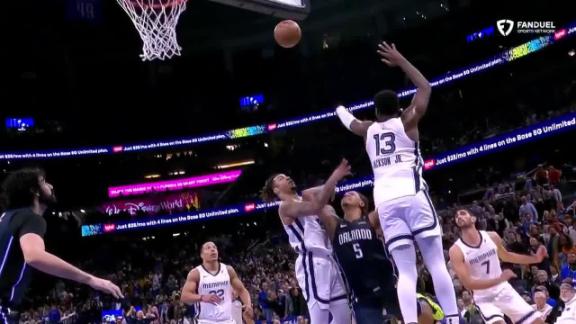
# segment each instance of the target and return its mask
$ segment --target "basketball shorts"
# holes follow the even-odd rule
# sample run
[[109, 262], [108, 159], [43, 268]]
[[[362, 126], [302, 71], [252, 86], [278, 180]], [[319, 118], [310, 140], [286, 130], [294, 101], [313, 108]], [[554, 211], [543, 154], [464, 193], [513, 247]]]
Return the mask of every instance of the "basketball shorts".
[[484, 321], [488, 324], [492, 324], [499, 321], [504, 321], [504, 315], [508, 316], [515, 324], [529, 324], [533, 321], [541, 316], [540, 312], [534, 310], [514, 289], [509, 283], [504, 283], [503, 288], [497, 291], [492, 295], [474, 296], [474, 300]]
[[307, 302], [308, 308], [317, 303], [319, 308], [323, 310], [329, 309], [331, 304], [336, 303], [348, 303], [348, 296], [343, 277], [334, 259], [329, 256], [319, 256], [309, 252], [306, 254], [299, 254], [295, 264], [296, 277], [300, 287]]
[[417, 237], [426, 238], [424, 237], [441, 236], [442, 232], [437, 215], [427, 191], [421, 190], [415, 195], [401, 197], [381, 203], [377, 208], [381, 225], [384, 235], [386, 247], [390, 251], [399, 246], [403, 245]]

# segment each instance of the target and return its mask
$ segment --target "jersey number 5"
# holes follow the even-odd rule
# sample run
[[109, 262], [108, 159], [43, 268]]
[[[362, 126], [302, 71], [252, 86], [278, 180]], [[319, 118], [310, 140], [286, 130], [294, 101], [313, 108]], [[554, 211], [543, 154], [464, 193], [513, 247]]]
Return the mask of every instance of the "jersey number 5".
[[381, 154], [390, 154], [394, 152], [396, 148], [395, 143], [395, 134], [391, 132], [386, 132], [388, 133], [374, 134], [373, 136], [375, 141], [376, 147], [376, 154], [377, 156]]
[[488, 261], [490, 260], [486, 261], [480, 264], [483, 265], [481, 266], [486, 265], [486, 273], [489, 274], [490, 272], [490, 261]]
[[361, 248], [359, 244], [360, 243], [355, 243], [354, 242], [353, 247], [355, 254], [356, 259], [360, 259], [363, 258], [363, 253]]

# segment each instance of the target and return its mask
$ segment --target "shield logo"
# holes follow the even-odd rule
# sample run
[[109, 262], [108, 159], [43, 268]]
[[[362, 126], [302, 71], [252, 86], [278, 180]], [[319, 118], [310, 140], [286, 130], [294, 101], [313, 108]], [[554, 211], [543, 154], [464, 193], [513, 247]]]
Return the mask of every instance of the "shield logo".
[[497, 20], [497, 28], [499, 32], [502, 36], [507, 36], [512, 32], [514, 25], [514, 21], [507, 19]]

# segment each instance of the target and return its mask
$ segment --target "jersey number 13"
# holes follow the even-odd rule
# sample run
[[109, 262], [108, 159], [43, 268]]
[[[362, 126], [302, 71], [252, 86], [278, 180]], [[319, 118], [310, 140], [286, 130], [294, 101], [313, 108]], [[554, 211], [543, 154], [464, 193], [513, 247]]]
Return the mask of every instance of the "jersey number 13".
[[376, 150], [376, 154], [377, 156], [381, 154], [389, 154], [393, 153], [396, 149], [395, 142], [395, 134], [391, 132], [385, 132], [387, 133], [376, 134], [372, 135], [375, 141]]

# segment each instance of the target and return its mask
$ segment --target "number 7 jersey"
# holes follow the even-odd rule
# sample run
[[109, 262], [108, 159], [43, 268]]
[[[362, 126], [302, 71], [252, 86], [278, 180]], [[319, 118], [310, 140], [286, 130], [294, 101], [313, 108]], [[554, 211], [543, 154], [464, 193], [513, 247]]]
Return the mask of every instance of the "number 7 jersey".
[[383, 122], [375, 122], [367, 129], [366, 143], [365, 147], [370, 160], [374, 176], [374, 200], [376, 207], [380, 206], [383, 202], [398, 198], [417, 194], [421, 190], [426, 189], [426, 184], [422, 177], [422, 167], [423, 163], [417, 142], [408, 137], [404, 129], [404, 126], [400, 118], [393, 118]]
[[[465, 263], [469, 266], [470, 276], [472, 280], [482, 280], [498, 278], [502, 274], [501, 265], [498, 254], [498, 250], [497, 246], [490, 237], [488, 233], [484, 231], [479, 231], [481, 238], [480, 244], [476, 246], [469, 245], [460, 238], [455, 243], [460, 249], [464, 257]], [[505, 286], [506, 282], [487, 289], [478, 290], [474, 290], [474, 296], [475, 300], [482, 297], [491, 296]]]

